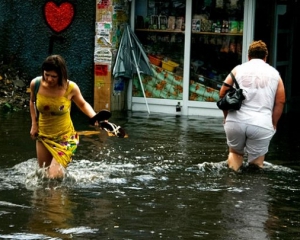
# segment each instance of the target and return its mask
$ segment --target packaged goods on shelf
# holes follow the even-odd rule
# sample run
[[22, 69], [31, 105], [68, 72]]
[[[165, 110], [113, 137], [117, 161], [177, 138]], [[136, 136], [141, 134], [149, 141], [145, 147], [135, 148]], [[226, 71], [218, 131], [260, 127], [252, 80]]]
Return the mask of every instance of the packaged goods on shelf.
[[148, 56], [150, 63], [152, 63], [152, 64], [160, 67], [162, 62], [161, 59], [160, 60], [157, 56], [149, 55]]
[[175, 68], [179, 66], [179, 64], [169, 60], [167, 61], [162, 61], [162, 68], [168, 71], [173, 72], [174, 72]]
[[168, 29], [174, 30], [175, 28], [175, 23], [176, 19], [175, 16], [169, 16], [168, 19]]
[[201, 22], [201, 31], [204, 32], [210, 32], [212, 31], [212, 27], [213, 21], [211, 20], [202, 19]]
[[199, 32], [200, 32], [201, 28], [200, 30], [201, 23], [201, 20], [199, 19], [192, 19], [192, 31]]

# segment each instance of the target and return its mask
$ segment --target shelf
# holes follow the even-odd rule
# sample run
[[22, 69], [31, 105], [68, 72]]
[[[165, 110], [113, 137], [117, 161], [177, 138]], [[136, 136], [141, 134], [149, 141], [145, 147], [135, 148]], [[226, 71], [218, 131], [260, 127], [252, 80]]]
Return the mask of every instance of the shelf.
[[243, 36], [243, 33], [228, 33], [230, 32], [225, 33], [211, 32], [200, 32], [192, 31], [192, 34], [196, 34], [209, 35], [216, 35], [231, 36]]
[[[184, 34], [186, 32], [178, 29], [177, 31], [176, 29], [174, 30], [166, 29], [167, 30], [152, 29], [135, 29], [135, 31], [153, 32], [162, 33], [180, 33]], [[226, 33], [210, 32], [200, 32], [192, 31], [192, 34], [210, 35], [216, 35], [233, 36], [243, 36], [243, 33]]]
[[161, 32], [165, 33], [163, 32], [168, 33], [184, 33], [184, 31], [178, 29], [177, 31], [177, 29], [173, 30], [169, 29], [164, 30], [156, 29], [135, 29], [135, 31], [139, 31], [150, 32]]

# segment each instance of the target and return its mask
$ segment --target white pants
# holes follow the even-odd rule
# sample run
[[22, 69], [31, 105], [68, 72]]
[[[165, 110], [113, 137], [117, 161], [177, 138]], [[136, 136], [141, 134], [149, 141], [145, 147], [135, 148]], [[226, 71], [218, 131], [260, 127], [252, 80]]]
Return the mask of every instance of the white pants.
[[243, 123], [233, 122], [226, 122], [224, 125], [227, 141], [228, 146], [238, 153], [242, 155], [246, 153], [248, 154], [248, 162], [250, 162], [261, 156], [265, 155], [268, 152], [268, 148], [271, 140], [276, 131], [277, 130], [272, 130], [256, 126]]

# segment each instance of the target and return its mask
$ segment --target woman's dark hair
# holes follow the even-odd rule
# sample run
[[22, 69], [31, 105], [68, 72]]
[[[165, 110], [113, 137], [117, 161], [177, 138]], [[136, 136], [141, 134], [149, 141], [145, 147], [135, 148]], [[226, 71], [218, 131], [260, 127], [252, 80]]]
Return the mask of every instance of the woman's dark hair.
[[248, 51], [248, 57], [251, 59], [256, 58], [260, 59], [264, 59], [267, 55], [268, 57], [268, 51], [267, 46], [263, 41], [259, 40], [260, 41], [255, 41], [250, 44]]
[[46, 58], [42, 65], [42, 75], [44, 80], [44, 71], [55, 71], [58, 75], [58, 84], [59, 86], [63, 86], [63, 83], [67, 81], [68, 77], [67, 74], [67, 70], [65, 60], [59, 55], [51, 55]]

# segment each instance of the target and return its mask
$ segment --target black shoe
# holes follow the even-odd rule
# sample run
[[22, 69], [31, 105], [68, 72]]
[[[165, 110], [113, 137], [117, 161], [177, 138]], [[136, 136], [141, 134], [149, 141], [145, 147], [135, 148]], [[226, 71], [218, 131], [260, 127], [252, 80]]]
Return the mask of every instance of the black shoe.
[[102, 110], [95, 115], [94, 117], [90, 118], [89, 123], [92, 125], [94, 125], [97, 120], [99, 123], [103, 121], [108, 120], [112, 115], [110, 111], [104, 109]]

